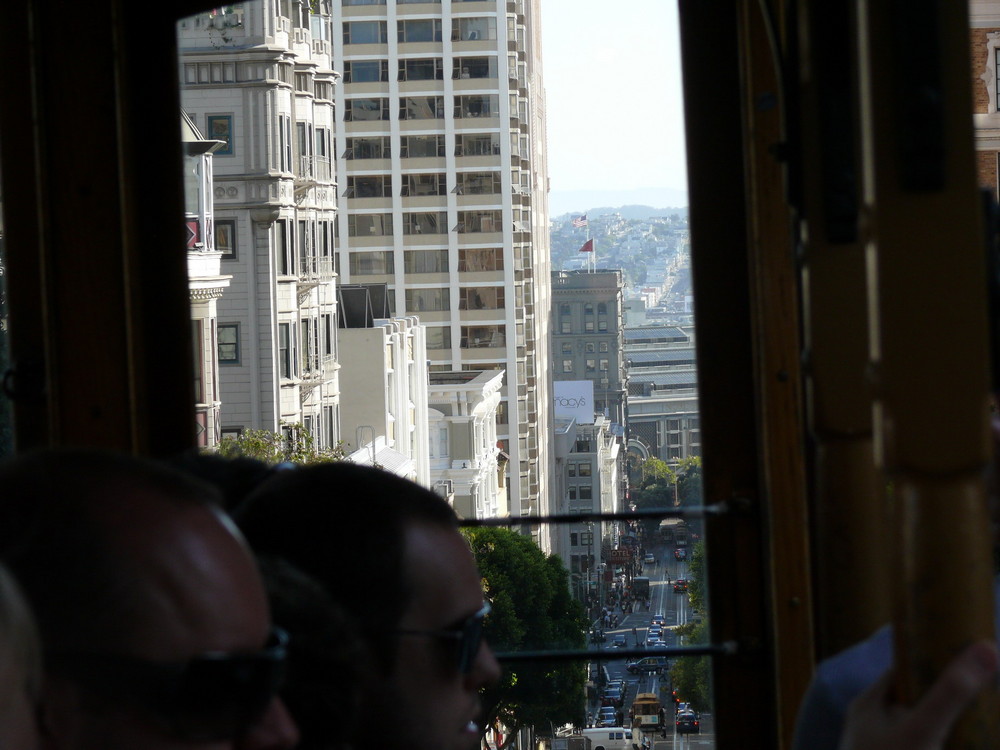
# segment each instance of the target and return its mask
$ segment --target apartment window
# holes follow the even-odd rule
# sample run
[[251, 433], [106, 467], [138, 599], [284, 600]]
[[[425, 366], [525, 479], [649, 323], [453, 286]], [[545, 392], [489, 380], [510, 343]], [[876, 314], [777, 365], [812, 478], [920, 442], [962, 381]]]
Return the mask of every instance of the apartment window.
[[461, 348], [502, 347], [506, 345], [506, 334], [504, 325], [488, 325], [484, 326], [461, 326]]
[[289, 115], [278, 115], [279, 145], [279, 169], [283, 172], [290, 172], [292, 163], [292, 148], [291, 121]]
[[445, 156], [445, 135], [437, 135], [405, 136], [401, 137], [400, 158], [441, 157]]
[[[571, 546], [579, 546], [579, 532], [570, 532], [570, 542]], [[577, 572], [579, 569], [578, 567], [579, 563], [579, 555], [576, 555], [577, 561]]]
[[302, 329], [301, 327], [302, 339], [301, 351], [302, 357], [302, 372], [308, 372], [319, 370], [319, 363], [318, 328], [315, 321], [308, 318], [302, 319]]
[[412, 4], [421, 3], [436, 4], [440, 4], [441, 0], [396, 0], [397, 4]]
[[583, 311], [585, 315], [594, 315], [594, 305], [591, 303], [585, 303]]
[[398, 81], [442, 80], [444, 67], [442, 58], [419, 58], [417, 59], [400, 59], [398, 65]]
[[609, 369], [609, 360], [601, 358], [599, 365], [601, 372], [607, 372]]
[[598, 320], [598, 332], [607, 332], [608, 328], [608, 324], [606, 320]]
[[218, 360], [220, 365], [227, 364], [240, 364], [240, 356], [239, 323], [226, 324], [220, 323], [217, 327], [217, 340]]
[[450, 309], [450, 290], [446, 288], [416, 289], [409, 288], [405, 290], [405, 303], [407, 312], [411, 313], [420, 312], [445, 311]]
[[561, 322], [561, 334], [572, 334], [572, 325], [571, 321], [565, 320]]
[[504, 309], [504, 287], [489, 286], [487, 287], [465, 287], [459, 289], [459, 310], [500, 309]]
[[324, 356], [332, 356], [335, 352], [335, 343], [333, 315], [329, 313], [325, 313], [321, 315], [322, 336], [323, 342], [322, 352]]
[[351, 252], [349, 256], [349, 267], [352, 275], [390, 275], [394, 273], [394, 255], [392, 251], [384, 251], [360, 252]]
[[497, 171], [489, 172], [462, 172], [457, 175], [457, 193], [462, 194], [499, 194], [501, 190], [501, 174]]
[[348, 230], [349, 236], [384, 236], [393, 234], [392, 215], [388, 213], [381, 214], [351, 214], [348, 218]]
[[215, 250], [221, 253], [221, 260], [236, 260], [238, 257], [236, 241], [237, 241], [237, 219], [215, 219], [214, 228], [214, 240]]
[[598, 314], [607, 314], [607, 304], [603, 302], [599, 302], [597, 306], [597, 310]]
[[220, 147], [217, 151], [213, 152], [216, 156], [229, 156], [234, 154], [233, 139], [233, 115], [207, 115], [206, 118], [208, 137], [214, 140], [219, 140], [224, 141], [225, 145]]
[[571, 486], [567, 488], [567, 495], [569, 500], [577, 500], [577, 486]]
[[442, 42], [442, 23], [440, 19], [408, 19], [397, 21], [397, 41], [401, 43], [408, 42]]
[[562, 369], [564, 373], [574, 373], [574, 364], [572, 359], [563, 359], [562, 364]]
[[577, 465], [574, 461], [567, 464], [567, 476], [576, 478], [577, 474]]
[[496, 232], [501, 231], [502, 212], [498, 210], [487, 210], [485, 211], [462, 211], [458, 212], [458, 218], [459, 222], [458, 229], [458, 233]]
[[386, 0], [342, 0], [342, 6], [347, 6], [379, 5], [386, 5]]
[[344, 155], [346, 159], [390, 159], [390, 138], [386, 136], [376, 136], [374, 137], [353, 137], [347, 138], [347, 148]]
[[584, 347], [584, 351], [588, 354], [593, 354], [595, 349], [594, 342], [589, 340]]
[[404, 252], [404, 271], [408, 274], [435, 273], [447, 273], [449, 270], [448, 253], [447, 249], [433, 249], [429, 250], [408, 250]]
[[463, 95], [455, 97], [454, 118], [499, 117], [499, 95]]
[[343, 23], [343, 44], [386, 44], [388, 40], [387, 33], [387, 21], [354, 21]]
[[355, 198], [374, 198], [391, 196], [391, 175], [353, 175], [347, 177], [347, 188], [343, 194], [344, 197]]
[[600, 342], [599, 345], [599, 350], [601, 353], [605, 353], [609, 351], [609, 346], [608, 342], [604, 341], [606, 342]]
[[344, 62], [343, 83], [388, 82], [388, 60], [354, 60]]
[[496, 40], [497, 36], [496, 18], [492, 16], [486, 17], [456, 18], [452, 19], [452, 41]]
[[345, 113], [344, 118], [346, 122], [389, 120], [389, 100], [385, 98], [350, 98], [345, 101]]
[[481, 249], [459, 249], [459, 272], [482, 272], [504, 270], [502, 248], [485, 248]]
[[295, 368], [296, 364], [294, 348], [295, 335], [293, 323], [278, 323], [279, 376], [287, 379], [293, 377], [297, 374]]
[[589, 485], [582, 485], [578, 487], [579, 493], [579, 499], [584, 500], [591, 500], [593, 488]]
[[572, 342], [564, 341], [561, 346], [563, 354], [571, 354], [573, 350]]
[[456, 57], [453, 61], [453, 79], [497, 79], [497, 59], [494, 55], [486, 57]]
[[455, 156], [475, 156], [496, 155], [500, 155], [500, 148], [499, 135], [495, 133], [488, 134], [472, 134], [456, 135]]
[[288, 275], [292, 274], [295, 267], [294, 258], [294, 248], [292, 238], [288, 226], [288, 220], [281, 219], [275, 222], [274, 226], [275, 240], [275, 249], [277, 254], [278, 268], [279, 275]]
[[595, 329], [593, 320], [586, 320], [584, 323], [584, 328], [585, 332], [594, 332]]
[[428, 349], [451, 349], [451, 328], [444, 326], [427, 326], [425, 334]]
[[579, 475], [582, 477], [588, 477], [592, 475], [592, 466], [590, 462], [581, 462], [579, 465]]
[[585, 369], [588, 373], [596, 371], [596, 359], [585, 359]]
[[404, 214], [403, 234], [407, 235], [414, 234], [443, 234], [447, 232], [447, 212], [415, 212]]
[[442, 96], [423, 96], [421, 97], [404, 97], [400, 99], [399, 120], [440, 119], [444, 117], [444, 101]]
[[447, 194], [446, 173], [425, 173], [415, 174], [411, 173], [402, 175], [402, 185], [401, 196], [439, 196]]

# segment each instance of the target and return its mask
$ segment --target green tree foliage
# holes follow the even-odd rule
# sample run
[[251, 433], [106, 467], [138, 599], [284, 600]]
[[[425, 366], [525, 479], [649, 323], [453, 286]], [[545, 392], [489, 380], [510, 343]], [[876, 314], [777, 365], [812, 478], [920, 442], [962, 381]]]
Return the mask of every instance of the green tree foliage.
[[688, 594], [690, 605], [695, 611], [704, 615], [707, 592], [705, 569], [705, 546], [704, 541], [700, 540], [693, 545], [688, 570]]
[[[571, 596], [567, 571], [558, 557], [544, 555], [529, 537], [505, 529], [483, 528], [466, 532], [483, 578], [485, 594], [492, 602], [493, 610], [485, 625], [484, 635], [496, 651], [551, 649], [584, 649], [587, 623], [582, 605]], [[583, 722], [583, 702], [586, 666], [575, 662], [512, 662], [504, 671], [500, 684], [484, 691], [485, 728], [498, 721], [506, 727], [509, 744], [522, 727]]]
[[682, 506], [697, 506], [702, 504], [702, 464], [700, 456], [690, 456], [679, 461], [675, 471], [675, 481], [677, 485], [677, 492], [678, 504]]
[[[678, 696], [682, 702], [690, 702], [697, 712], [711, 709], [711, 662], [709, 656], [678, 657], [670, 671], [673, 690], [677, 691]], [[707, 621], [699, 624], [689, 623], [677, 628], [678, 635], [683, 636], [685, 645], [703, 644], [708, 642]]]
[[238, 436], [227, 436], [220, 441], [215, 448], [217, 453], [226, 458], [242, 457], [256, 459], [272, 465], [283, 462], [306, 464], [343, 460], [346, 453], [340, 444], [335, 449], [316, 448], [313, 435], [300, 424], [287, 425], [290, 435], [266, 430], [245, 430]]

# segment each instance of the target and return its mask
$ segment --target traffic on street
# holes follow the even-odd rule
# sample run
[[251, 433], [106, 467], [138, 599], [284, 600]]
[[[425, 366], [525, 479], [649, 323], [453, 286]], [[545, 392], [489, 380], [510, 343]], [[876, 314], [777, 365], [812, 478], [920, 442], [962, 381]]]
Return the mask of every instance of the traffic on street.
[[[602, 597], [600, 610], [594, 609], [587, 647], [595, 654], [589, 664], [591, 689], [588, 694], [586, 737], [590, 738], [590, 750], [672, 750], [714, 747], [714, 723], [709, 711], [697, 712], [671, 686], [670, 667], [676, 658], [657, 654], [658, 650], [686, 645], [676, 631], [678, 627], [698, 618], [688, 600], [689, 550], [686, 539], [679, 545], [658, 540], [640, 556], [641, 566], [630, 581], [624, 576], [611, 582], [608, 596]], [[626, 649], [631, 653], [640, 648], [647, 655], [627, 658], [618, 653]]]

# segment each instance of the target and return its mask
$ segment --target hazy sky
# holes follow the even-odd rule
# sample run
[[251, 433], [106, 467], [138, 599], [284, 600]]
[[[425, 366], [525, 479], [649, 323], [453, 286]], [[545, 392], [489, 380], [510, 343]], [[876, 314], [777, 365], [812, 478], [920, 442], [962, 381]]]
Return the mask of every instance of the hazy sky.
[[552, 191], [599, 189], [671, 188], [686, 190], [680, 60], [676, 0], [541, 0], [544, 77], [547, 95], [548, 155]]

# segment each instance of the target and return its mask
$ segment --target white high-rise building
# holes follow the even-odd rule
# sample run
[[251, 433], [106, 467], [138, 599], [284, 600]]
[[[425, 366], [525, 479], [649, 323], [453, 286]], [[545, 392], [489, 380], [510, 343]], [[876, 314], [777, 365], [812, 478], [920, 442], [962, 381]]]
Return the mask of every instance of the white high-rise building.
[[336, 188], [333, 169], [334, 89], [339, 77], [332, 67], [330, 0], [260, 0], [235, 4], [185, 19], [178, 24], [183, 106], [206, 138], [224, 142], [214, 153], [214, 246], [222, 252], [221, 273], [233, 276], [228, 291], [218, 302], [217, 340], [221, 402], [221, 434], [248, 429], [289, 430], [301, 423], [312, 433], [318, 446], [333, 447], [340, 440], [336, 353], [337, 318], [334, 267]]
[[[548, 340], [550, 298], [544, 110], [538, 31], [538, 3], [525, 0], [345, 0], [332, 8], [335, 34], [333, 67], [343, 73], [343, 85], [336, 89], [336, 157], [341, 206], [337, 221], [339, 275], [345, 283], [387, 282], [394, 315], [416, 315], [425, 326], [430, 371], [505, 370], [497, 437], [509, 460], [509, 509], [514, 516], [549, 512], [551, 401]], [[547, 529], [534, 533], [544, 550], [551, 549]]]

